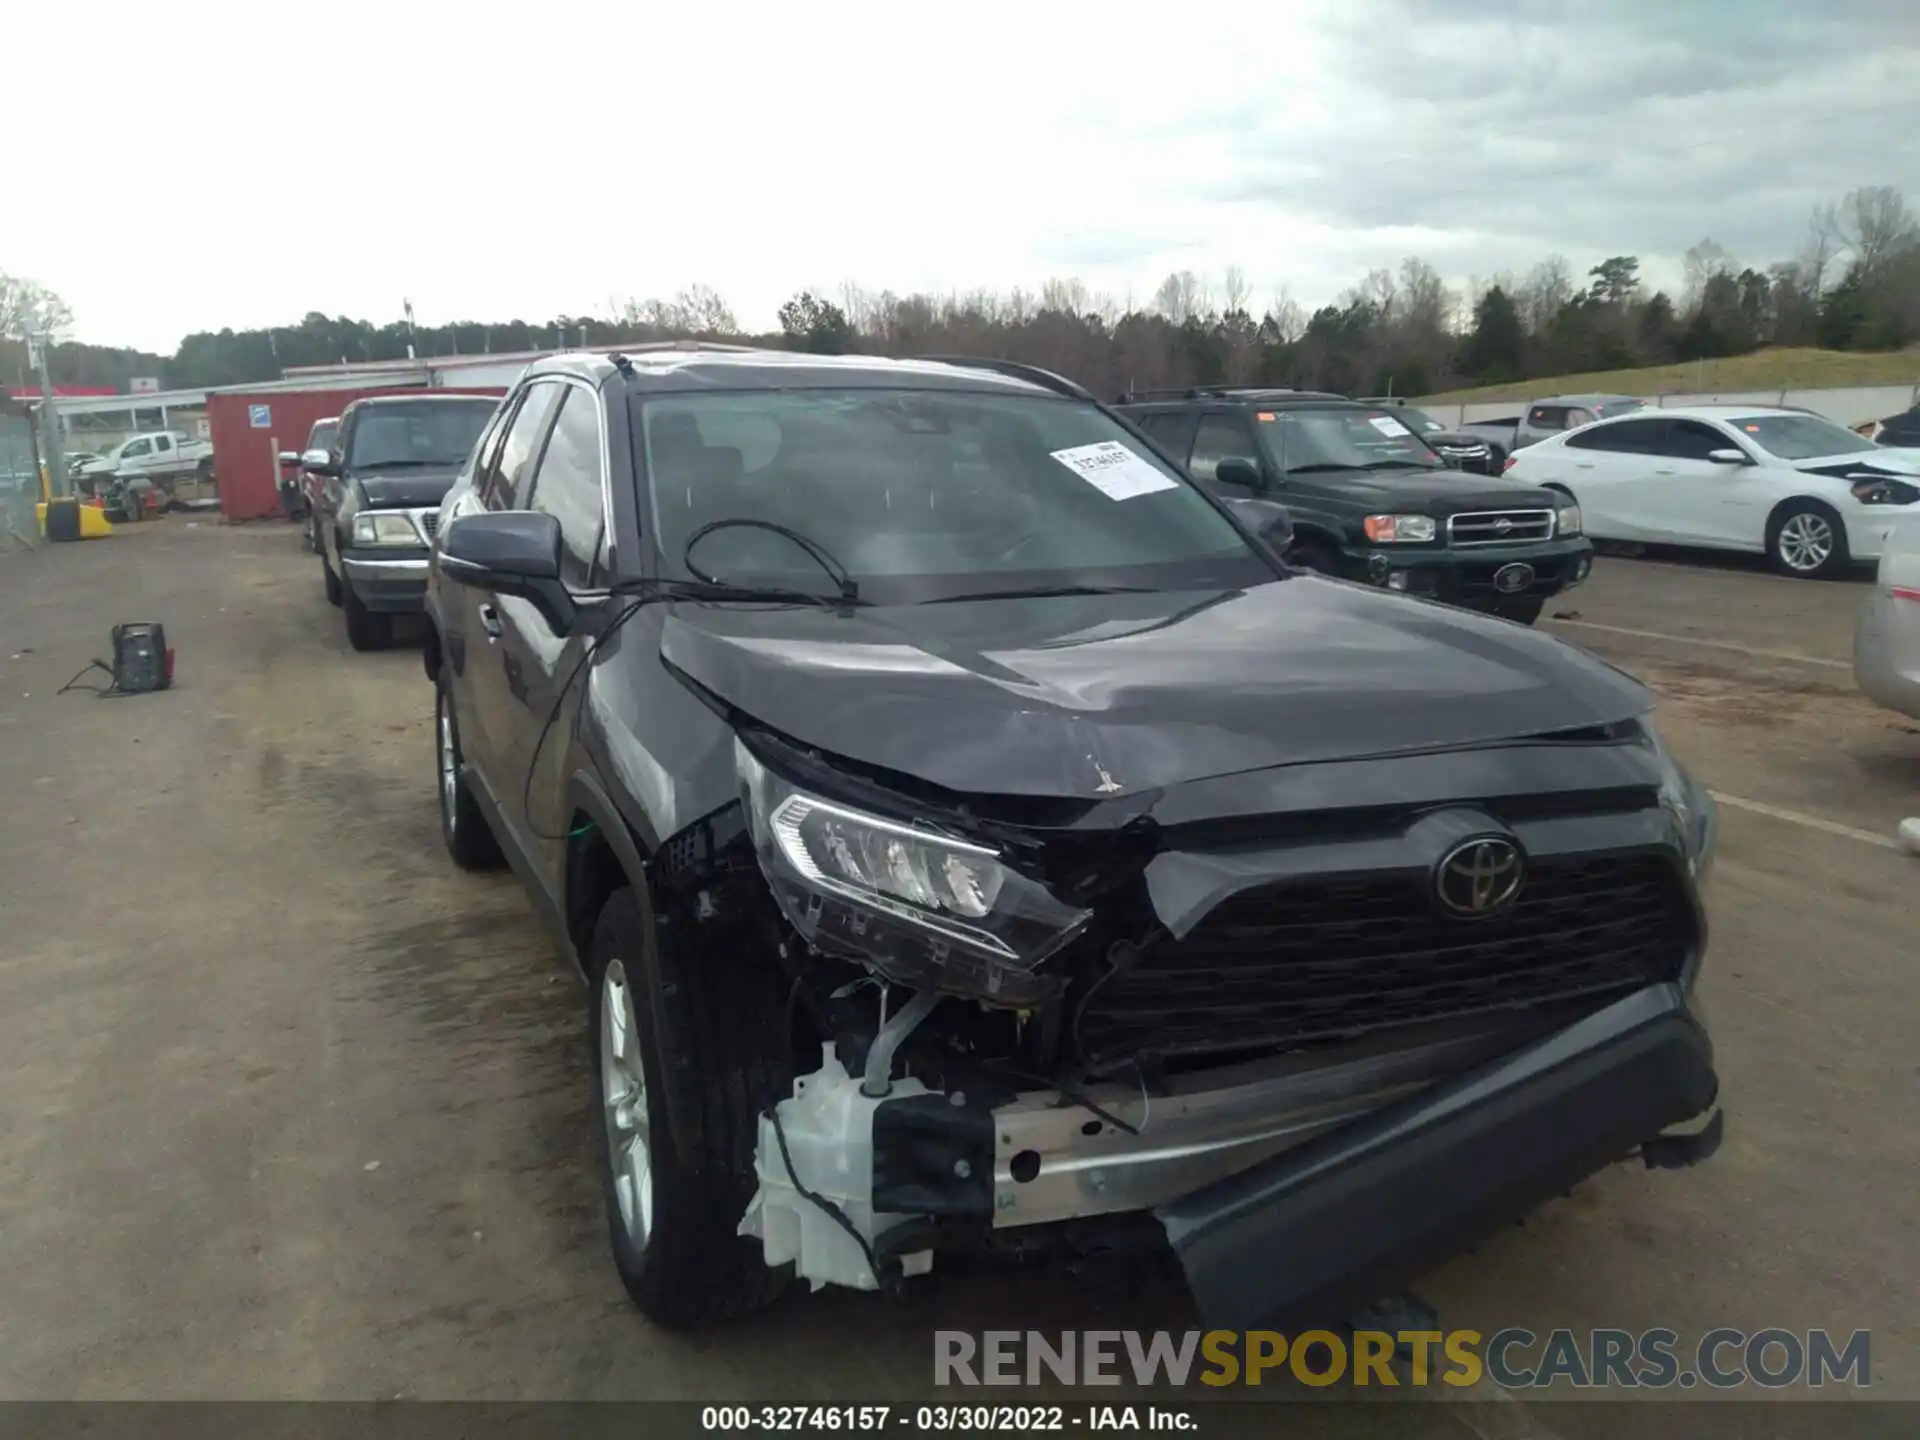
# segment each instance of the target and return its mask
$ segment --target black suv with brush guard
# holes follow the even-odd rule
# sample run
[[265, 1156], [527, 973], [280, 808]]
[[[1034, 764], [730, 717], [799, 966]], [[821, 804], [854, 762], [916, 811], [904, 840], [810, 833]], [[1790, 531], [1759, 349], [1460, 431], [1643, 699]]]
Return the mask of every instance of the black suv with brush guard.
[[1662, 746], [1636, 681], [1542, 632], [1321, 577], [1285, 563], [1286, 513], [1268, 501], [1219, 499], [1072, 383], [1020, 365], [674, 347], [536, 361], [500, 409], [439, 513], [426, 607], [442, 836], [457, 865], [510, 863], [586, 985], [593, 1128], [615, 1266], [641, 1309], [673, 1326], [725, 1320], [769, 1301], [791, 1280], [890, 1290], [956, 1253], [1066, 1253], [1138, 1243], [1177, 1256], [1208, 1326], [1239, 1329], [1354, 1316], [1460, 1248], [1614, 1162], [1683, 1166], [1712, 1153], [1721, 1133], [1713, 1052], [1693, 996], [1708, 937], [1699, 888], [1715, 844], [1715, 807]]
[[1368, 404], [1329, 394], [1281, 390], [1200, 389], [1122, 394], [1115, 408], [1197, 480], [1224, 498], [1258, 498], [1281, 502], [1292, 516], [1293, 537], [1287, 558], [1297, 566], [1532, 624], [1550, 598], [1585, 580], [1592, 566], [1592, 545], [1582, 534], [1580, 511], [1567, 497], [1493, 477], [1477, 478], [1452, 467], [1408, 423], [1399, 407]]

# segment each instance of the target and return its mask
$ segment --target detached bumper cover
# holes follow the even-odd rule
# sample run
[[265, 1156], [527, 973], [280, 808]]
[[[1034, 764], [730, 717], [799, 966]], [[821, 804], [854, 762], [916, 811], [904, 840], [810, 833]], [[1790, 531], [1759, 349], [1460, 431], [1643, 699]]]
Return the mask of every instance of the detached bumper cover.
[[[1159, 1208], [1158, 1212], [1207, 1326], [1237, 1330], [1335, 1322], [1403, 1288], [1417, 1276], [1675, 1127], [1703, 1116], [1718, 1100], [1711, 1043], [1678, 985], [1657, 985], [1638, 992], [1544, 1040]], [[1696, 1136], [1646, 1152], [1650, 1164], [1694, 1163], [1713, 1151], [1721, 1135], [1718, 1116]]]

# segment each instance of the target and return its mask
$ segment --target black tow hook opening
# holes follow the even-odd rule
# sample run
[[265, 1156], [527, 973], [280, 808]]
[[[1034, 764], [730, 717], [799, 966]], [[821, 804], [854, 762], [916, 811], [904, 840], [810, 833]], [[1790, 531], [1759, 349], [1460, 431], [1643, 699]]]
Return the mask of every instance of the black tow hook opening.
[[1725, 1111], [1717, 1109], [1707, 1124], [1697, 1133], [1656, 1137], [1642, 1143], [1641, 1156], [1645, 1167], [1651, 1170], [1684, 1169], [1699, 1164], [1717, 1152], [1723, 1140]]

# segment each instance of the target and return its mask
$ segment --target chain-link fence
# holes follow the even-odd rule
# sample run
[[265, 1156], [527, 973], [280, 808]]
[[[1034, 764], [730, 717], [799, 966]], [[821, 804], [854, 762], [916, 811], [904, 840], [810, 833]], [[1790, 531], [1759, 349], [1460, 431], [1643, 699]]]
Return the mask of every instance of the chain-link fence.
[[38, 545], [39, 530], [36, 508], [41, 492], [32, 422], [26, 414], [4, 406], [4, 394], [0, 392], [0, 552]]

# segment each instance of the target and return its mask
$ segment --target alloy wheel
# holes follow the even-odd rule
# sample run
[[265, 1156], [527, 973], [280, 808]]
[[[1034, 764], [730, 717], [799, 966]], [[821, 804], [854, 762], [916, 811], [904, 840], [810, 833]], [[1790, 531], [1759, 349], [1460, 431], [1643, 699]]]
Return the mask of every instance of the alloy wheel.
[[653, 1214], [653, 1184], [646, 1082], [630, 982], [622, 960], [609, 960], [602, 976], [600, 1015], [600, 1053], [601, 1093], [611, 1176], [623, 1226], [636, 1251], [644, 1248], [651, 1230]]
[[1783, 523], [1776, 541], [1777, 550], [1782, 563], [1797, 573], [1812, 573], [1822, 568], [1834, 553], [1834, 534], [1831, 524], [1821, 516], [1810, 511], [1802, 511], [1791, 516]]

